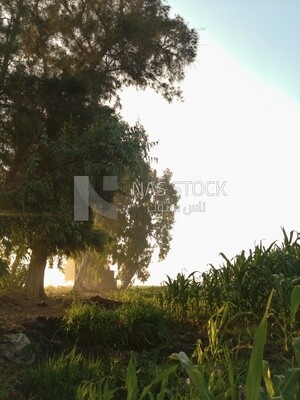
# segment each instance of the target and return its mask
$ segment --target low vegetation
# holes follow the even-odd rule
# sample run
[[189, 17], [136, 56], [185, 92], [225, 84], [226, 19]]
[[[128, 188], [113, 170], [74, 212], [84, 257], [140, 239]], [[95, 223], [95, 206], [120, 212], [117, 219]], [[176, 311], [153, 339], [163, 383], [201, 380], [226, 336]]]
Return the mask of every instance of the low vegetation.
[[[300, 328], [299, 319], [300, 287], [300, 235], [293, 231], [288, 236], [284, 230], [284, 239], [281, 245], [274, 243], [267, 248], [260, 245], [246, 255], [244, 251], [233, 260], [229, 260], [223, 255], [225, 263], [217, 269], [212, 266], [208, 273], [200, 274], [195, 272], [187, 277], [180, 273], [174, 281], [168, 277], [163, 288], [131, 288], [124, 292], [111, 293], [123, 303], [110, 310], [99, 305], [76, 302], [66, 311], [58, 333], [66, 348], [63, 352], [56, 352], [44, 355], [32, 366], [9, 371], [2, 368], [0, 377], [1, 399], [60, 400], [122, 400], [155, 399], [218, 400], [296, 400], [300, 398]], [[192, 351], [183, 353], [183, 336], [191, 331], [196, 335], [191, 340]]]
[[96, 305], [90, 305], [79, 303], [75, 303], [67, 312], [65, 317], [63, 326], [67, 334], [72, 338], [76, 339], [81, 346], [104, 346], [128, 349], [141, 349], [158, 345], [169, 339], [172, 325], [171, 320], [165, 311], [151, 304], [144, 301], [135, 301], [115, 309], [109, 309]]

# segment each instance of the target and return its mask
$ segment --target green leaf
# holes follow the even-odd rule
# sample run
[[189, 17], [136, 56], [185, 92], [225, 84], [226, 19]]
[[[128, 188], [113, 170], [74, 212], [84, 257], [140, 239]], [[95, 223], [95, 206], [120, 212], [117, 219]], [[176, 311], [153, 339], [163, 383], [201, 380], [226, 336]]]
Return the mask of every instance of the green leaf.
[[280, 388], [282, 384], [284, 377], [283, 375], [273, 375], [272, 382], [273, 380], [273, 386], [275, 390], [276, 393], [280, 393]]
[[126, 378], [127, 396], [127, 400], [137, 400], [137, 394], [138, 390], [137, 385], [137, 380], [135, 364], [131, 358], [128, 365]]
[[273, 398], [275, 392], [271, 378], [270, 373], [270, 371], [268, 363], [264, 359], [263, 364], [263, 377], [265, 384], [266, 389], [268, 394], [270, 398]]
[[262, 375], [262, 368], [263, 352], [265, 344], [267, 332], [267, 319], [263, 318], [259, 326], [255, 335], [253, 349], [251, 355], [248, 373], [246, 383], [246, 400], [258, 400], [261, 383]]
[[290, 308], [291, 318], [293, 322], [295, 321], [295, 317], [299, 307], [300, 301], [300, 285], [298, 285], [293, 288], [293, 290], [291, 296]]
[[[260, 388], [259, 396], [259, 400], [270, 400], [270, 398], [267, 394], [263, 388]], [[273, 400], [273, 398], [271, 399]]]
[[296, 359], [299, 366], [300, 366], [300, 337], [296, 338], [294, 338], [292, 339], [292, 343], [295, 354]]
[[176, 364], [175, 366], [168, 367], [163, 369], [158, 375], [152, 383], [145, 387], [140, 398], [140, 400], [144, 399], [153, 387], [159, 383], [164, 381], [166, 379], [173, 373], [174, 373], [177, 368]]
[[267, 304], [265, 313], [263, 318], [260, 323], [255, 335], [253, 349], [251, 355], [249, 367], [246, 382], [246, 400], [258, 400], [261, 386], [263, 363], [263, 352], [266, 340], [267, 332], [267, 318], [270, 305], [272, 298], [274, 294], [275, 290], [273, 289], [270, 294]]
[[284, 378], [282, 384], [281, 393], [284, 399], [287, 400], [298, 400], [300, 397], [300, 368], [291, 368], [285, 373]]
[[224, 253], [220, 252], [222, 253], [219, 253], [224, 260], [225, 258], [225, 260], [229, 266], [230, 265], [232, 268], [232, 264], [230, 260], [226, 257]]
[[208, 386], [202, 374], [198, 369], [190, 360], [184, 352], [178, 352], [180, 353], [175, 353], [170, 356], [170, 358], [175, 360], [180, 361], [180, 362], [187, 372], [191, 380], [194, 385], [198, 390], [201, 398], [201, 400], [213, 400], [213, 397], [211, 393], [208, 388]]

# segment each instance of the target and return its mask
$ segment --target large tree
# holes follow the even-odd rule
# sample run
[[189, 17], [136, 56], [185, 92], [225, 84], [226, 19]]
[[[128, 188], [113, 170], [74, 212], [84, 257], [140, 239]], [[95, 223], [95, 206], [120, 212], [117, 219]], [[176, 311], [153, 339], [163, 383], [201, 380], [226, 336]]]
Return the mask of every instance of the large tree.
[[102, 251], [103, 259], [107, 266], [115, 263], [118, 267], [118, 277], [121, 281], [124, 289], [136, 278], [144, 282], [149, 278], [148, 268], [156, 249], [159, 261], [164, 260], [170, 249], [170, 243], [172, 239], [171, 233], [175, 220], [175, 215], [178, 204], [179, 196], [172, 182], [172, 173], [167, 169], [160, 177], [155, 169], [151, 169], [149, 165], [145, 163], [139, 174], [128, 173], [124, 179], [122, 189], [115, 198], [119, 213], [117, 221], [109, 220], [99, 215], [95, 222], [110, 234], [110, 240], [104, 247]]
[[122, 186], [115, 197], [114, 202], [118, 209], [118, 220], [110, 220], [98, 214], [95, 220], [95, 225], [109, 234], [109, 239], [101, 249], [87, 249], [75, 257], [79, 267], [75, 277], [74, 290], [79, 291], [84, 288], [88, 289], [92, 276], [95, 284], [101, 281], [103, 272], [115, 264], [118, 268], [118, 278], [121, 282], [123, 288], [127, 288], [130, 283], [136, 278], [144, 282], [149, 278], [148, 268], [156, 249], [159, 261], [164, 260], [170, 249], [170, 243], [172, 239], [171, 233], [175, 220], [175, 214], [178, 204], [179, 196], [171, 180], [172, 176], [170, 170], [166, 170], [160, 177], [155, 170], [145, 161], [138, 172], [128, 171], [123, 180]]
[[0, 207], [5, 215], [1, 217], [1, 235], [18, 245], [29, 248], [32, 254], [26, 286], [28, 294], [43, 296], [43, 276], [47, 257], [56, 252], [66, 252], [93, 244], [100, 247], [104, 242], [103, 232], [94, 231], [92, 218], [89, 223], [75, 223], [71, 217], [73, 182], [73, 175], [89, 175], [96, 186], [103, 175], [122, 175], [126, 167], [131, 167], [142, 157], [147, 146], [144, 134], [140, 128], [131, 130], [102, 104], [107, 100], [117, 98], [117, 92], [124, 85], [135, 85], [142, 88], [149, 86], [160, 92], [169, 100], [180, 93], [177, 84], [184, 76], [184, 68], [194, 60], [196, 54], [197, 36], [194, 30], [188, 28], [180, 17], [170, 17], [170, 8], [159, 0], [62, 0], [0, 0], [0, 7], [0, 182], [1, 190]]
[[46, 80], [53, 77], [60, 78], [64, 75], [74, 78], [89, 94], [90, 98], [98, 99], [111, 98], [122, 85], [137, 85], [143, 88], [149, 85], [169, 99], [181, 93], [176, 84], [184, 78], [184, 67], [194, 61], [196, 55], [197, 37], [195, 30], [189, 29], [180, 16], [170, 17], [170, 7], [160, 0], [9, 0], [0, 0], [1, 20], [1, 55], [0, 92], [5, 93], [6, 83], [14, 76], [19, 73], [42, 78]]
[[[147, 139], [139, 126], [130, 129], [125, 123], [121, 123], [117, 117], [111, 115], [106, 117], [102, 115], [99, 121], [82, 133], [72, 126], [67, 126], [57, 140], [42, 139], [40, 145], [28, 160], [26, 166], [18, 175], [18, 181], [22, 183], [21, 187], [7, 192], [2, 195], [2, 204], [7, 208], [16, 212], [18, 218], [10, 214], [2, 217], [2, 221], [7, 223], [1, 225], [2, 234], [12, 240], [15, 244], [20, 246], [25, 244], [31, 251], [31, 257], [26, 284], [26, 293], [41, 297], [44, 295], [43, 286], [44, 271], [47, 259], [51, 256], [58, 254], [69, 254], [79, 250], [83, 250], [88, 246], [93, 246], [101, 250], [105, 241], [105, 236], [102, 229], [95, 229], [93, 222], [93, 213], [88, 222], [74, 222], [73, 192], [73, 175], [84, 175], [89, 177], [94, 188], [105, 200], [111, 201], [111, 194], [103, 190], [102, 179], [104, 175], [117, 175], [121, 177], [129, 166], [134, 169], [138, 159], [145, 157], [144, 148], [147, 144]], [[45, 169], [39, 160], [49, 159]], [[50, 162], [52, 169], [48, 169]]]

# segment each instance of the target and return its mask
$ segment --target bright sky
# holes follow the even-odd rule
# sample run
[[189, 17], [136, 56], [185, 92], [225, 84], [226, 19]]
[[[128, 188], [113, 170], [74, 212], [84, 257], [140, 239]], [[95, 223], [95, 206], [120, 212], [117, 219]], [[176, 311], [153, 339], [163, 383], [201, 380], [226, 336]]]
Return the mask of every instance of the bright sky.
[[[169, 0], [175, 13], [181, 15], [194, 27], [198, 29], [204, 28], [207, 33], [243, 65], [296, 98], [300, 101], [300, 0], [187, 0]], [[204, 36], [201, 44], [205, 44]], [[199, 33], [203, 35], [200, 29]]]
[[[133, 125], [139, 118], [151, 139], [161, 141], [154, 155], [159, 158], [158, 170], [169, 168], [174, 172], [173, 181], [202, 182], [226, 182], [224, 189], [226, 196], [195, 196], [192, 192], [192, 184], [188, 185], [187, 196], [183, 193], [173, 232], [172, 248], [166, 260], [160, 263], [154, 260], [150, 267], [151, 277], [146, 284], [160, 284], [168, 273], [173, 277], [184, 268], [189, 272], [207, 270], [209, 262], [216, 266], [222, 262], [219, 253], [224, 252], [228, 257], [232, 257], [243, 249], [247, 250], [263, 239], [266, 245], [283, 237], [279, 226], [283, 226], [288, 230], [300, 230], [299, 219], [300, 189], [298, 185], [300, 116], [300, 2], [296, 0], [205, 0], [169, 0], [173, 10], [199, 30], [200, 44], [197, 62], [188, 70], [182, 87], [185, 99], [185, 103], [175, 102], [170, 104], [152, 91], [137, 92], [133, 89], [125, 89], [122, 95], [122, 116]], [[185, 215], [191, 206], [200, 203], [206, 202], [206, 211]], [[193, 187], [199, 193], [200, 183]], [[214, 187], [211, 183], [210, 190], [215, 193]], [[183, 191], [185, 186], [177, 184]]]
[[[215, 265], [221, 264], [220, 251], [231, 257], [243, 249], [247, 250], [262, 239], [266, 245], [283, 237], [279, 226], [283, 226], [288, 230], [299, 230], [300, 189], [298, 185], [300, 116], [300, 2], [292, 1], [261, 0], [257, 1], [229, 0], [225, 2], [217, 0], [174, 0], [170, 3], [176, 11], [198, 29], [201, 36], [198, 59], [194, 66], [189, 69], [182, 87], [186, 102], [169, 104], [151, 91], [137, 92], [133, 89], [125, 90], [122, 97], [124, 118], [132, 124], [139, 118], [152, 140], [160, 139], [159, 148], [154, 152], [159, 158], [158, 170], [168, 167], [174, 172], [173, 180], [178, 181], [206, 182], [213, 181], [226, 182], [224, 189], [227, 195], [197, 197], [192, 194], [192, 185], [188, 185], [188, 196], [182, 196], [181, 211], [177, 214], [176, 223], [173, 233], [172, 249], [164, 262], [158, 263], [154, 260], [150, 268], [151, 277], [147, 284], [158, 284], [165, 279], [165, 273], [174, 276], [184, 268], [189, 272], [196, 270], [207, 271], [209, 262]], [[206, 202], [206, 212], [184, 215], [184, 206], [195, 205], [200, 201]], [[199, 194], [200, 184], [194, 188]]]

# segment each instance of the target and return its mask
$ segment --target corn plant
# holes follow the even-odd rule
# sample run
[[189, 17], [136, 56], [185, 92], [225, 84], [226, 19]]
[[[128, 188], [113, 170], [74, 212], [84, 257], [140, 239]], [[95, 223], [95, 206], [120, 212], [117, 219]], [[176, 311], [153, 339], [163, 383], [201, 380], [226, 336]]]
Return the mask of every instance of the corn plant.
[[200, 365], [204, 365], [205, 361], [209, 361], [208, 360], [214, 364], [218, 361], [219, 356], [222, 351], [223, 347], [221, 331], [225, 323], [227, 318], [228, 309], [228, 305], [226, 302], [222, 307], [218, 309], [216, 313], [209, 319], [208, 324], [207, 330], [208, 338], [209, 342], [207, 347], [203, 351], [201, 340], [198, 339], [196, 349], [194, 355]]
[[170, 311], [181, 319], [185, 320], [189, 319], [188, 313], [192, 310], [196, 308], [198, 310], [199, 305], [201, 297], [201, 288], [198, 282], [196, 281], [195, 276], [196, 271], [186, 276], [182, 273], [178, 273], [176, 279], [171, 279], [167, 274], [167, 281], [164, 281], [166, 288], [162, 296], [162, 302], [168, 309]]
[[[275, 326], [283, 332], [288, 332], [289, 321], [285, 315], [285, 311], [288, 307], [289, 297], [293, 286], [299, 282], [300, 266], [300, 234], [293, 230], [288, 236], [283, 228], [284, 241], [279, 246], [275, 241], [267, 248], [260, 243], [254, 249], [249, 251], [248, 256], [244, 250], [230, 261], [223, 253], [220, 253], [225, 262], [218, 268], [212, 266], [208, 272], [202, 274], [200, 285], [200, 290], [202, 298], [202, 305], [206, 310], [206, 315], [212, 315], [226, 302], [230, 305], [229, 314], [233, 316], [240, 312], [245, 330], [256, 324], [263, 318], [264, 306], [268, 299], [268, 294], [274, 287], [276, 291], [276, 298], [273, 305], [274, 312], [277, 317], [274, 321]], [[289, 334], [283, 340], [285, 348], [289, 338]]]
[[[248, 370], [245, 388], [246, 400], [299, 400], [300, 396], [300, 337], [293, 339], [292, 344], [294, 349], [297, 365], [291, 368], [287, 369], [283, 375], [275, 375], [271, 377], [269, 366], [267, 362], [263, 360], [263, 353], [267, 335], [267, 320], [271, 303], [275, 290], [273, 289], [269, 297], [264, 315], [256, 332]], [[171, 355], [172, 359], [180, 362], [189, 375], [192, 383], [196, 386], [201, 400], [215, 400], [220, 397], [214, 396], [205, 377], [197, 365], [194, 365], [184, 352]], [[291, 317], [294, 321], [300, 302], [300, 286], [296, 286], [293, 290], [291, 297], [291, 302], [290, 307]], [[234, 390], [234, 380], [232, 363], [229, 363], [229, 382], [231, 382], [231, 386]], [[233, 399], [237, 399], [233, 390], [227, 394]], [[261, 388], [262, 380], [263, 380], [266, 388]]]
[[[151, 383], [144, 388], [140, 396], [138, 398], [138, 389], [137, 380], [136, 367], [132, 359], [131, 359], [128, 366], [126, 381], [127, 393], [127, 400], [141, 400], [145, 399], [154, 400], [163, 400], [166, 398], [172, 399], [172, 393], [168, 386], [168, 380], [170, 376], [176, 371], [177, 367], [176, 365], [165, 367], [156, 377]], [[160, 388], [157, 391], [157, 386]], [[156, 390], [153, 392], [154, 388]]]
[[[251, 355], [245, 389], [246, 395], [246, 400], [260, 400], [261, 384], [263, 373], [263, 351], [266, 339], [267, 331], [267, 319], [271, 301], [274, 293], [272, 290], [268, 300], [265, 313], [255, 335], [253, 349]], [[222, 397], [213, 395], [213, 392], [209, 384], [200, 368], [192, 363], [185, 353], [181, 352], [180, 353], [171, 355], [171, 359], [179, 361], [188, 374], [192, 382], [197, 389], [201, 400], [216, 400]], [[232, 390], [235, 386], [232, 364], [230, 362], [229, 378], [232, 385]], [[233, 399], [236, 398], [233, 390], [227, 394]], [[214, 337], [213, 342], [215, 343], [218, 341]], [[228, 360], [228, 352], [225, 353]], [[218, 333], [216, 329], [214, 334]]]
[[[296, 365], [286, 370], [285, 374], [272, 376], [268, 364], [265, 360], [263, 363], [263, 377], [265, 385], [265, 390], [261, 394], [261, 399], [272, 400], [299, 400], [300, 396], [300, 337], [292, 338], [292, 345], [294, 350]], [[290, 313], [292, 321], [294, 321], [300, 304], [300, 286], [295, 286], [292, 292], [290, 302]]]
[[274, 318], [276, 325], [279, 329], [279, 336], [283, 342], [284, 350], [288, 352], [293, 332], [296, 327], [295, 320], [293, 320], [291, 313], [287, 311], [289, 302], [293, 288], [297, 287], [297, 285], [300, 281], [300, 277], [291, 278], [287, 278], [282, 274], [274, 274], [274, 286], [276, 290], [276, 294], [274, 298]]

